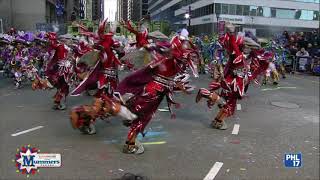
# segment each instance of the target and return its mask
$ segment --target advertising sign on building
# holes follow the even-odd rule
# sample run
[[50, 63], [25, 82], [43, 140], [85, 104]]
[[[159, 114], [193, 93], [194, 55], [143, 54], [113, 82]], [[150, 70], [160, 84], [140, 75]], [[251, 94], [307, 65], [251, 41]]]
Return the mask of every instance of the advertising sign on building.
[[233, 24], [245, 24], [245, 18], [243, 16], [227, 15], [221, 15], [220, 18], [220, 20], [227, 22], [229, 22]]

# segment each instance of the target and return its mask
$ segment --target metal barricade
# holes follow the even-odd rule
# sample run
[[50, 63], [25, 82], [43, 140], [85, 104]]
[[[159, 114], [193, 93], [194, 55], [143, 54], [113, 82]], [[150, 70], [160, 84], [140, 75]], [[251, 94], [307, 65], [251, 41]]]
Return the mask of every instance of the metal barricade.
[[[298, 71], [308, 72], [308, 68], [306, 68], [307, 64], [308, 66], [313, 63], [311, 62], [312, 58], [310, 56], [306, 57], [300, 56], [302, 57], [297, 57], [293, 59], [293, 67], [292, 72], [293, 74]], [[306, 59], [307, 62], [303, 65], [305, 66], [304, 69], [301, 70], [300, 67], [300, 60], [302, 59]]]

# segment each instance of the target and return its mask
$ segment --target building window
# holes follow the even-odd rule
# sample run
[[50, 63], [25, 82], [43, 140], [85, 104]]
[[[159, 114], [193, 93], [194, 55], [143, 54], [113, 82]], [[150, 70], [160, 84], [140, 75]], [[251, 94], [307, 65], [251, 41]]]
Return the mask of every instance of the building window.
[[291, 0], [293, 1], [302, 2], [315, 3], [320, 3], [320, 0]]
[[217, 14], [221, 14], [221, 4], [220, 3], [216, 3], [215, 6], [215, 13]]
[[267, 7], [263, 7], [263, 17], [271, 17], [271, 8]]
[[276, 8], [271, 8], [271, 17], [275, 18], [276, 16]]
[[271, 17], [271, 9], [269, 7], [265, 7], [259, 6], [257, 9], [257, 16], [267, 17]]
[[147, 15], [148, 13], [148, 11], [143, 10], [142, 13], [142, 15]]
[[257, 9], [257, 16], [263, 16], [263, 11], [264, 11], [262, 7], [263, 6], [259, 6]]
[[314, 11], [304, 10], [302, 10], [300, 19], [305, 20], [313, 20], [314, 18]]
[[283, 9], [277, 8], [276, 11], [276, 18], [282, 18], [291, 19], [295, 19], [293, 18], [300, 19], [297, 17], [301, 17], [297, 14], [299, 14], [299, 12], [294, 10], [288, 9]]
[[212, 5], [209, 5], [209, 14], [213, 14], [214, 12], [214, 4], [210, 4]]
[[206, 6], [205, 11], [205, 15], [209, 15], [210, 14], [210, 10], [209, 6]]
[[148, 9], [148, 5], [147, 4], [143, 4], [142, 7], [142, 9]]
[[250, 6], [250, 16], [256, 16], [257, 14], [257, 8], [259, 7], [255, 6]]
[[314, 11], [313, 20], [320, 20], [319, 15], [319, 11]]
[[222, 4], [222, 7], [221, 14], [228, 14], [228, 8], [229, 8], [228, 4]]
[[236, 5], [232, 4], [230, 4], [229, 7], [229, 14], [231, 15], [235, 15], [236, 13]]
[[243, 6], [243, 15], [245, 16], [249, 16], [250, 12], [250, 6]]
[[236, 15], [243, 15], [243, 6], [241, 5], [237, 5], [236, 10]]

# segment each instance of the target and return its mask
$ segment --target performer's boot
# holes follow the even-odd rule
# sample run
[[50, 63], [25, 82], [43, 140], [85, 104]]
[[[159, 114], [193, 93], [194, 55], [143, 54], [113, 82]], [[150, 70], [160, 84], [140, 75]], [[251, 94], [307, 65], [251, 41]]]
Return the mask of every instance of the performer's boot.
[[66, 108], [66, 104], [64, 102], [60, 102], [60, 105], [58, 107], [59, 110], [65, 110]]
[[40, 82], [39, 79], [37, 79], [37, 78], [33, 80], [32, 83], [32, 89], [34, 90], [39, 89], [40, 85], [39, 87]]
[[58, 110], [65, 110], [66, 108], [66, 107], [65, 103], [64, 103], [60, 101], [54, 101], [53, 109]]
[[62, 102], [61, 101], [63, 97], [63, 96], [60, 92], [59, 94], [59, 89], [58, 91], [54, 97], [54, 104], [53, 109], [58, 110], [62, 110], [66, 109], [66, 105]]
[[126, 141], [125, 145], [123, 147], [123, 153], [130, 154], [142, 154], [144, 152], [144, 148], [142, 144], [143, 143], [140, 143], [137, 139], [137, 134], [134, 134], [131, 139]]
[[272, 73], [272, 78], [274, 82], [273, 81], [273, 85], [278, 85], [278, 81], [280, 80], [279, 74], [275, 69]]
[[220, 109], [220, 110], [214, 120], [212, 121], [211, 126], [214, 128], [222, 130], [226, 130], [228, 128], [227, 125], [224, 120], [227, 116], [227, 114], [224, 108]]
[[15, 89], [20, 89], [21, 87], [21, 81], [19, 80], [15, 80]]
[[90, 135], [95, 134], [96, 134], [96, 131], [93, 119], [96, 116], [92, 116], [94, 112], [92, 111], [94, 111], [91, 106], [83, 105], [84, 106], [79, 106], [72, 109], [70, 115], [70, 120], [71, 124], [74, 129], [79, 129], [82, 133]]
[[51, 83], [46, 79], [40, 79], [40, 81], [42, 89], [52, 89], [53, 88], [53, 84], [52, 86]]
[[42, 89], [47, 89], [51, 88], [49, 89], [53, 88], [53, 87], [47, 79], [35, 78], [32, 82], [32, 88], [33, 90]]
[[267, 85], [268, 77], [265, 76], [262, 82], [262, 85]]

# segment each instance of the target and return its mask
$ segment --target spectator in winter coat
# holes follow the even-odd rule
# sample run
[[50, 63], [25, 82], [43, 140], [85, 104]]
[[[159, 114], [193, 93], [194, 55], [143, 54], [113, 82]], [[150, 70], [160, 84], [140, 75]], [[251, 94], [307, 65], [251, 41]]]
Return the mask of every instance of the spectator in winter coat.
[[308, 51], [304, 50], [306, 49], [302, 47], [301, 50], [296, 53], [296, 56], [299, 57], [309, 57], [309, 55]]

